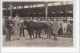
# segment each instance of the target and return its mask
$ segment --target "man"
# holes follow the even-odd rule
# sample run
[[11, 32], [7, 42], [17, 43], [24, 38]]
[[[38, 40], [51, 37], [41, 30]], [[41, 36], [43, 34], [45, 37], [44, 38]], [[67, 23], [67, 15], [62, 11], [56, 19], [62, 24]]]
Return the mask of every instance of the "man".
[[20, 32], [20, 26], [19, 25], [20, 21], [20, 17], [17, 15], [16, 16], [14, 19], [14, 24], [15, 22], [14, 29], [14, 36], [15, 34], [14, 39], [15, 41], [15, 39], [20, 40], [19, 38]]
[[19, 25], [20, 25], [20, 38], [22, 33], [25, 38], [24, 33], [24, 21], [22, 17]]
[[5, 33], [5, 18], [3, 18], [3, 36]]
[[62, 23], [59, 23], [59, 26], [58, 35], [62, 36], [63, 34]]
[[6, 41], [11, 41], [12, 29], [12, 28], [14, 24], [12, 20], [12, 19], [11, 15], [6, 21], [5, 26], [6, 24]]
[[57, 20], [56, 19], [55, 17], [54, 20], [54, 21], [52, 25], [54, 37], [55, 40], [57, 40], [58, 30], [58, 26], [59, 28]]

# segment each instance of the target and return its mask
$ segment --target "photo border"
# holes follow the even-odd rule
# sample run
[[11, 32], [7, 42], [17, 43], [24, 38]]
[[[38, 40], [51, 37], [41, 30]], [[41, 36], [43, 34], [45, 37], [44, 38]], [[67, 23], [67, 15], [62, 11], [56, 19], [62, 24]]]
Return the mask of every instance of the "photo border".
[[[40, 51], [46, 49], [46, 52], [54, 52], [55, 53], [57, 51], [57, 52], [60, 52], [61, 53], [61, 52], [76, 52], [77, 53], [80, 52], [79, 50], [79, 43], [80, 43], [80, 39], [79, 38], [80, 38], [80, 36], [79, 35], [80, 33], [79, 33], [80, 32], [79, 26], [80, 26], [79, 22], [80, 23], [79, 18], [80, 16], [79, 14], [80, 13], [80, 7], [79, 7], [80, 6], [79, 0], [74, 0], [74, 1], [73, 0], [43, 0], [43, 1], [73, 1], [74, 3], [73, 3], [73, 11], [74, 13], [73, 13], [73, 16], [74, 18], [73, 18], [74, 24], [73, 27], [74, 29], [73, 32], [75, 32], [75, 33], [73, 33], [75, 36], [74, 36], [76, 39], [73, 38], [74, 42], [73, 43], [75, 44], [73, 48], [70, 48], [70, 47], [66, 47], [67, 48], [61, 47], [59, 48], [57, 47], [58, 48], [54, 47], [54, 50], [56, 50], [56, 51], [53, 51], [53, 50], [49, 50], [50, 49], [50, 47], [46, 47], [44, 48], [44, 47], [40, 47], [39, 48], [37, 47], [37, 48], [34, 47], [25, 47], [25, 48], [22, 47], [16, 47], [14, 48], [14, 47], [9, 47], [8, 48], [6, 47], [4, 48], [4, 47], [2, 47], [2, 38], [0, 40], [1, 41], [1, 50], [2, 52], [11, 52], [12, 51], [12, 52], [15, 52], [16, 51], [16, 52], [22, 52], [23, 53], [24, 50], [25, 50], [25, 52], [45, 52], [45, 51]], [[1, 4], [1, 7], [0, 7], [1, 9], [0, 9], [1, 15], [0, 15], [1, 17], [0, 17], [1, 18], [0, 21], [1, 21], [1, 23], [0, 24], [1, 27], [0, 27], [0, 31], [1, 32], [0, 35], [1, 35], [1, 37], [2, 37], [2, 3], [3, 1], [7, 1], [7, 0], [4, 0], [2, 1], [2, 0], [1, 0], [1, 3], [0, 4]], [[20, 49], [19, 51], [16, 51], [17, 49], [22, 48], [22, 49]], [[60, 49], [64, 51], [61, 51], [61, 52], [60, 51], [57, 51], [58, 50]], [[42, 1], [42, 0], [35, 0], [35, 1]], [[20, 0], [16, 0], [16, 1], [20, 1]], [[21, 1], [25, 1], [25, 0], [21, 0]], [[34, 0], [30, 0], [30, 1], [34, 1]], [[20, 50], [24, 49], [23, 51]], [[11, 1], [11, 0], [8, 0], [8, 1]], [[52, 46], [51, 49], [53, 49]], [[78, 36], [77, 38], [76, 36]], [[26, 51], [27, 49], [28, 51]], [[71, 49], [72, 51], [70, 51]], [[12, 1], [15, 1], [15, 0]], [[33, 50], [36, 49], [36, 50]], [[27, 0], [27, 1], [29, 1]], [[64, 50], [64, 49], [66, 49]], [[8, 51], [8, 50], [10, 50]], [[79, 4], [79, 5], [78, 5]], [[77, 18], [76, 18], [77, 17]], [[67, 51], [68, 50], [68, 51]]]

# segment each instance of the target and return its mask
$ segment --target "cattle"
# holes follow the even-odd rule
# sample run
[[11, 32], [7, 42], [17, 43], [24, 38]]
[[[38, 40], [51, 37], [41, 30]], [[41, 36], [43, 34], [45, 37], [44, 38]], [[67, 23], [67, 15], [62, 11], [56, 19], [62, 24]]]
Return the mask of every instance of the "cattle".
[[41, 31], [45, 28], [46, 24], [40, 22], [36, 22], [30, 21], [23, 24], [26, 24], [27, 28], [26, 28], [30, 36], [31, 39], [32, 34], [34, 37], [34, 32], [36, 32], [36, 37], [40, 37], [40, 35]]
[[[62, 26], [62, 30], [61, 28], [63, 36], [64, 37], [68, 37], [66, 36], [72, 37], [72, 32], [73, 26], [72, 28], [73, 25], [68, 21], [62, 22], [64, 21], [59, 21], [59, 24], [63, 25]], [[59, 26], [59, 28], [60, 28], [60, 27]]]
[[45, 33], [47, 36], [47, 38], [51, 38], [51, 36], [54, 36], [54, 40], [57, 40], [57, 36], [54, 34], [52, 33], [54, 32], [52, 26], [50, 25], [46, 26], [44, 29]]
[[[42, 31], [43, 29], [46, 35], [47, 33], [47, 38], [51, 38], [49, 37], [54, 34], [53, 33], [52, 27], [47, 25], [46, 23], [40, 22], [28, 21], [27, 23], [25, 20], [24, 25], [27, 26], [26, 28], [31, 39], [33, 35], [34, 38], [40, 37], [38, 38], [41, 38], [40, 35]], [[34, 31], [36, 33], [36, 37], [34, 37]], [[55, 41], [56, 40], [56, 36], [54, 36]]]

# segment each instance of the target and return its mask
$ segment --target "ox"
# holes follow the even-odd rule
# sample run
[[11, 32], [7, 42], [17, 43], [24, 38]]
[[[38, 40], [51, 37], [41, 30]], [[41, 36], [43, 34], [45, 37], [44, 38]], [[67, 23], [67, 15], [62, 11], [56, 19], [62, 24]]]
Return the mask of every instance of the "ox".
[[70, 36], [68, 37], [72, 37], [72, 32], [73, 26], [72, 28], [73, 25], [68, 21], [66, 21], [62, 22], [64, 21], [59, 21], [59, 24], [62, 24], [63, 36], [65, 37]]
[[[47, 23], [39, 22], [30, 21], [26, 22], [25, 20], [24, 25], [27, 26], [26, 28], [31, 39], [33, 35], [34, 38], [34, 33], [36, 33], [36, 37], [40, 37], [40, 35], [42, 31], [43, 29], [46, 35], [47, 33], [47, 39], [49, 36], [49, 39], [52, 34], [53, 36], [53, 31], [51, 27], [46, 24]], [[55, 41], [57, 39], [55, 35], [54, 37]]]

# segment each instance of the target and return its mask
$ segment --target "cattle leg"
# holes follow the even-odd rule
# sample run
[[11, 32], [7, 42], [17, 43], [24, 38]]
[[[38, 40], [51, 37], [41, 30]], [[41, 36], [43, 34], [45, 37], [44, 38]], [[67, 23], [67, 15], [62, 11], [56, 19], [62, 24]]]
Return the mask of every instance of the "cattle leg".
[[20, 30], [20, 36], [18, 37], [21, 37], [21, 27]]
[[49, 38], [49, 35], [47, 33], [47, 38]]
[[36, 33], [36, 39], [37, 37], [37, 31]]
[[32, 35], [30, 35], [30, 40], [32, 37]]
[[35, 34], [33, 34], [33, 39], [35, 39]]
[[67, 34], [67, 33], [65, 31], [64, 36], [65, 38]]
[[48, 34], [46, 34], [47, 36], [48, 39]]
[[36, 33], [34, 30], [33, 37], [35, 40]]
[[30, 33], [29, 32], [30, 38], [29, 36], [30, 40], [32, 38], [32, 34]]
[[49, 32], [47, 35], [47, 38], [51, 38]]
[[48, 33], [49, 38], [51, 38], [50, 34]]
[[51, 38], [51, 36], [49, 35], [50, 40]]
[[39, 38], [41, 38], [40, 35], [40, 31], [39, 34]]
[[25, 38], [24, 32], [24, 28], [23, 31], [23, 35]]
[[57, 40], [57, 35], [54, 35], [54, 40]]

